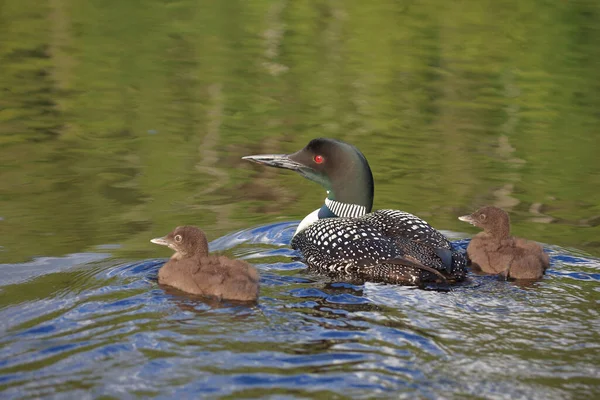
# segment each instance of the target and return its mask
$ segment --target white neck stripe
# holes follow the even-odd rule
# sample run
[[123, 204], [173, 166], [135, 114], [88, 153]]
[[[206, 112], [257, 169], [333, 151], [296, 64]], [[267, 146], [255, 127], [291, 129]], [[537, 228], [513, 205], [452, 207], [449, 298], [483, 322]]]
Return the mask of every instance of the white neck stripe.
[[333, 213], [339, 217], [358, 217], [366, 214], [366, 207], [360, 205], [345, 203], [340, 202], [326, 198], [325, 200], [325, 204]]

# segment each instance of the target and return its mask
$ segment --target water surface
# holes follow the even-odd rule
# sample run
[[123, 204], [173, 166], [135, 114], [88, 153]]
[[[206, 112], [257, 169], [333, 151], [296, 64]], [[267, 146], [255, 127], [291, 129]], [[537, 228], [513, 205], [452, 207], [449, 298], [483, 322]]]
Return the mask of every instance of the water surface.
[[[113, 397], [150, 396], [195, 398], [199, 396], [244, 398], [283, 394], [301, 397], [378, 397], [417, 396], [429, 398], [463, 396], [495, 398], [591, 398], [598, 394], [599, 327], [598, 302], [600, 261], [567, 252], [559, 248], [549, 248], [553, 265], [543, 281], [524, 286], [487, 276], [470, 275], [468, 281], [443, 292], [394, 285], [368, 284], [355, 286], [306, 273], [302, 264], [289, 259], [296, 254], [287, 247], [296, 223], [280, 223], [237, 232], [212, 242], [210, 248], [235, 254], [254, 263], [260, 269], [262, 290], [259, 305], [210, 302], [156, 286], [156, 272], [165, 260], [158, 259], [121, 263], [114, 259], [88, 260], [79, 254], [80, 264], [64, 268], [75, 256], [44, 263], [60, 270], [5, 286], [1, 295], [3, 330], [0, 371], [5, 397], [44, 397], [55, 394], [83, 398], [103, 395]], [[464, 248], [466, 239], [455, 242]], [[3, 275], [10, 266], [3, 265]]]

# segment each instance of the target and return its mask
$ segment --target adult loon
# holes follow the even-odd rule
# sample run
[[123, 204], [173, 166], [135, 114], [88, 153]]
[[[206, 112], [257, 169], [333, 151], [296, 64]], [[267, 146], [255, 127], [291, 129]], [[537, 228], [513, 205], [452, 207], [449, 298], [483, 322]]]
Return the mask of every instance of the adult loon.
[[258, 272], [254, 267], [242, 260], [233, 260], [223, 256], [209, 255], [207, 239], [203, 231], [193, 226], [180, 226], [164, 237], [152, 239], [153, 243], [167, 246], [176, 252], [168, 262], [161, 267], [158, 273], [158, 282], [188, 293], [220, 299], [244, 301], [256, 301], [259, 293]]
[[277, 154], [247, 156], [242, 158], [264, 165], [293, 170], [305, 177], [322, 185], [327, 191], [327, 197], [322, 206], [305, 217], [298, 226], [291, 243], [293, 248], [300, 250], [309, 269], [354, 281], [367, 281], [419, 285], [431, 282], [455, 282], [465, 279], [467, 259], [464, 254], [454, 250], [450, 242], [440, 233], [423, 220], [409, 213], [397, 210], [379, 210], [371, 213], [374, 190], [374, 183], [370, 167], [365, 157], [356, 147], [338, 140], [326, 138], [318, 138], [310, 141], [307, 146], [295, 153], [287, 155]]
[[506, 279], [517, 279], [536, 280], [542, 278], [549, 265], [549, 258], [539, 244], [520, 238], [510, 236], [510, 222], [509, 215], [503, 210], [496, 207], [488, 206], [479, 209], [472, 214], [459, 217], [461, 220], [483, 229], [483, 231], [474, 236], [467, 247], [467, 255], [474, 267], [488, 274], [498, 274]]

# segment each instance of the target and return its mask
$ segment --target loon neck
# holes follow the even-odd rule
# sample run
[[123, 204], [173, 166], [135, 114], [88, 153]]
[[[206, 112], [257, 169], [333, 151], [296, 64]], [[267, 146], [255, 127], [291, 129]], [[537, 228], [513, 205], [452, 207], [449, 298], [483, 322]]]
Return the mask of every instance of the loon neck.
[[338, 165], [328, 175], [328, 181], [326, 187], [329, 200], [352, 205], [356, 205], [364, 207], [367, 214], [371, 211], [373, 203], [374, 193], [374, 181], [370, 167], [366, 159], [362, 153], [352, 146], [345, 145], [349, 147], [345, 151], [348, 156], [346, 160]]
[[510, 226], [508, 222], [504, 223], [502, 220], [502, 223], [496, 224], [496, 225], [489, 228], [486, 228], [484, 232], [491, 236], [496, 238], [499, 239], [508, 239], [510, 236]]

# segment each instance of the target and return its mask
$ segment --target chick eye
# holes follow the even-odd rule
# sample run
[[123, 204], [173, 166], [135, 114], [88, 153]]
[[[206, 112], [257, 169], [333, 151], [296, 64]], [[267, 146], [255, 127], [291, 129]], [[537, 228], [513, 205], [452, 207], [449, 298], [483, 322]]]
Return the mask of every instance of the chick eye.
[[321, 155], [315, 155], [313, 159], [314, 159], [314, 162], [318, 164], [322, 164], [325, 160], [323, 156]]
[[176, 235], [174, 238], [176, 242], [181, 242], [182, 238], [182, 236], [180, 235]]
[[486, 215], [485, 214], [481, 214], [479, 218], [481, 219], [479, 220], [485, 220], [486, 219]]

